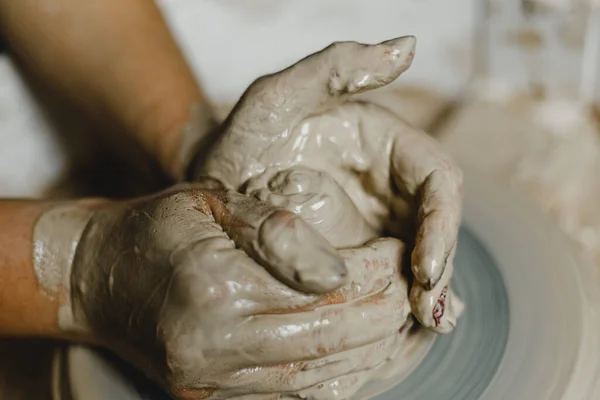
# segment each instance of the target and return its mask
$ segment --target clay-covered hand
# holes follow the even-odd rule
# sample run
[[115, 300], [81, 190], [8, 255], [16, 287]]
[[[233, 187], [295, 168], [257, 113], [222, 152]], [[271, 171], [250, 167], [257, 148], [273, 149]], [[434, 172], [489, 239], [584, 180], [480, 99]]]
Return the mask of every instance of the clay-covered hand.
[[[345, 398], [356, 391], [379, 365], [386, 362], [399, 348], [399, 330], [409, 315], [407, 284], [394, 267], [403, 253], [403, 244], [396, 239], [383, 239], [363, 248], [345, 250], [339, 254], [303, 220], [294, 214], [232, 191], [188, 185], [156, 195], [131, 201], [68, 205], [52, 209], [42, 216], [36, 227], [36, 270], [50, 274], [59, 269], [56, 260], [71, 261], [62, 279], [69, 290], [61, 310], [60, 325], [66, 332], [77, 333], [109, 348], [135, 365], [178, 397], [188, 399], [212, 399], [251, 395], [253, 399], [290, 395], [316, 399]], [[327, 293], [310, 295], [307, 290]], [[305, 290], [293, 290], [289, 285]]]
[[374, 45], [366, 45], [353, 42], [336, 43], [280, 72], [260, 78], [249, 87], [225, 122], [215, 144], [200, 150], [199, 162], [193, 169], [196, 176], [213, 176], [234, 189], [243, 189], [248, 180], [261, 174], [269, 167], [283, 169], [300, 165], [327, 172], [342, 186], [372, 227], [378, 228], [384, 225], [393, 233], [414, 244], [411, 267], [415, 280], [411, 290], [413, 312], [423, 325], [439, 332], [448, 332], [455, 326], [456, 314], [448, 298], [453, 295], [448, 286], [451, 277], [461, 214], [462, 172], [427, 134], [410, 126], [388, 110], [372, 104], [346, 101], [351, 95], [383, 86], [393, 81], [410, 66], [414, 53], [415, 37], [403, 37]]

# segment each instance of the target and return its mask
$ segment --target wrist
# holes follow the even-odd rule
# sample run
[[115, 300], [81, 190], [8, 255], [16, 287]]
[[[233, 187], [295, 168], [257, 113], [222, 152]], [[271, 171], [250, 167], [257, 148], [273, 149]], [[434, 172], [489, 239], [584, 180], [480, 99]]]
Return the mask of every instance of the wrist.
[[101, 199], [88, 199], [79, 201], [56, 204], [40, 215], [35, 225], [33, 233], [33, 267], [40, 291], [57, 304], [56, 313], [56, 323], [60, 336], [70, 338], [75, 337], [86, 340], [91, 336], [86, 324], [76, 318], [74, 312], [72, 290], [72, 276], [74, 260], [79, 247], [80, 242], [96, 208], [108, 201]]

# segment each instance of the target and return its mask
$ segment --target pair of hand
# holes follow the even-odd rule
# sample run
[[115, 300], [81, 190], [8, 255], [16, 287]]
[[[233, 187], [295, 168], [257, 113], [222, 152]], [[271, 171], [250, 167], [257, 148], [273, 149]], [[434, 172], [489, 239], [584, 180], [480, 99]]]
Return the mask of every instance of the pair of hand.
[[[411, 310], [423, 325], [442, 332], [451, 330], [455, 322], [447, 297], [460, 214], [461, 173], [426, 134], [414, 130], [385, 110], [369, 104], [345, 102], [352, 94], [386, 85], [409, 67], [414, 52], [414, 38], [407, 37], [372, 46], [339, 42], [279, 73], [261, 78], [251, 85], [222, 127], [217, 144], [206, 154], [202, 148], [194, 177], [211, 176], [226, 185], [227, 189], [212, 181], [176, 188], [151, 197], [128, 202], [104, 204], [93, 209], [74, 258], [70, 276], [73, 326], [79, 326], [182, 398], [199, 399], [253, 395], [252, 399], [282, 396], [317, 398], [347, 398], [397, 351], [401, 338], [399, 333]], [[351, 198], [367, 228], [376, 231], [392, 220], [389, 230], [401, 234], [399, 226], [416, 235], [411, 265], [415, 281], [409, 290], [400, 270], [405, 245], [395, 239], [379, 239], [364, 246], [337, 250], [307, 223], [289, 211], [291, 202], [279, 203], [252, 187], [268, 171], [283, 171], [301, 166], [328, 172]], [[245, 196], [238, 192], [246, 190], [256, 196]]]

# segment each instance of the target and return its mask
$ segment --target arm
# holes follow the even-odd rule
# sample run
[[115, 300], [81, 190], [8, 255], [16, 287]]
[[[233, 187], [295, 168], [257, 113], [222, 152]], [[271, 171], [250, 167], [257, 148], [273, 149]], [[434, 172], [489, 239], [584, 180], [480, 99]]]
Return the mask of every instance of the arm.
[[98, 121], [108, 121], [129, 134], [148, 151], [156, 157], [167, 173], [176, 178], [182, 177], [180, 157], [181, 133], [190, 119], [190, 106], [197, 104], [204, 108], [205, 123], [210, 124], [210, 111], [189, 67], [171, 35], [156, 5], [151, 0], [107, 0], [99, 1], [55, 0], [51, 2], [0, 0], [0, 33], [30, 73], [43, 80], [81, 106], [88, 115]]

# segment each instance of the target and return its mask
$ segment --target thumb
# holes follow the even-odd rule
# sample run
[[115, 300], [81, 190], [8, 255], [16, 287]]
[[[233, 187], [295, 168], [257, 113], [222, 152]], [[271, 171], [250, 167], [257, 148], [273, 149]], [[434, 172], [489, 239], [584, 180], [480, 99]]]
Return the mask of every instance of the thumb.
[[346, 282], [347, 270], [344, 262], [329, 242], [299, 217], [293, 213], [276, 208], [257, 199], [232, 191], [206, 191], [213, 194], [203, 198], [209, 206], [216, 221], [236, 244], [270, 272], [276, 278], [296, 290], [312, 293], [325, 293], [339, 288]]

